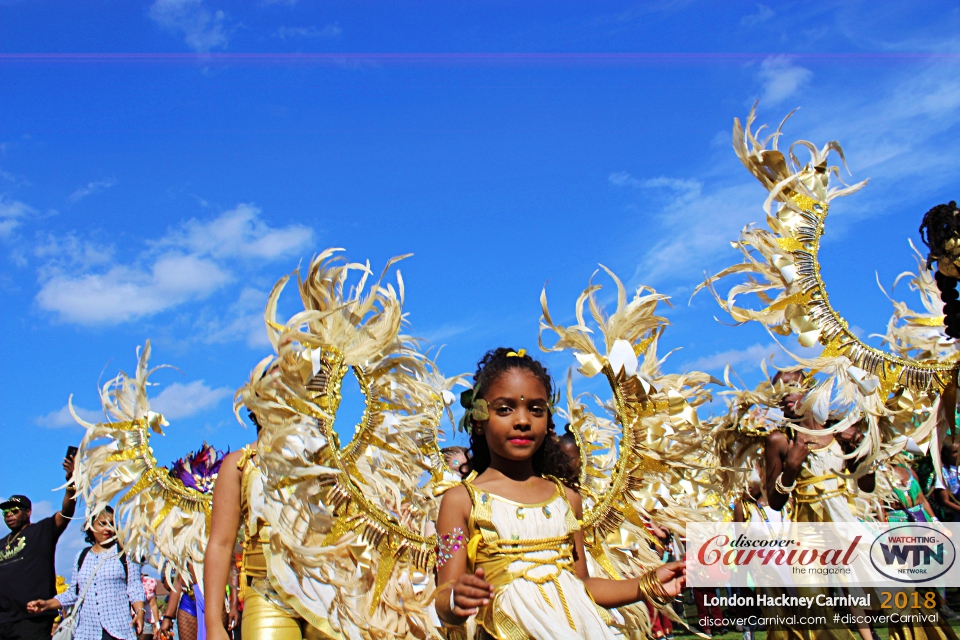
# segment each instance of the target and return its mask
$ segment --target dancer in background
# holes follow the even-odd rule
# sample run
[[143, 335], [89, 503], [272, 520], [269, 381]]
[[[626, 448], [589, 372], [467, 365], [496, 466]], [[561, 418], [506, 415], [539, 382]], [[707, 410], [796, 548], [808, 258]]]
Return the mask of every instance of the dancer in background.
[[[327, 627], [322, 630], [313, 625], [287, 604], [271, 582], [263, 546], [268, 543], [268, 530], [252, 502], [262, 489], [262, 481], [257, 463], [256, 442], [226, 456], [214, 488], [214, 507], [204, 566], [204, 592], [206, 596], [205, 624], [207, 637], [211, 640], [224, 640], [230, 637], [224, 627], [224, 597], [233, 565], [234, 549], [239, 537], [242, 541], [243, 550], [240, 586], [243, 609], [241, 633], [244, 638], [271, 640], [306, 640], [340, 638], [324, 621], [317, 619], [316, 623]], [[271, 373], [264, 362], [251, 374], [251, 394], [260, 385], [268, 384]], [[260, 434], [261, 427], [252, 410], [248, 415]]]

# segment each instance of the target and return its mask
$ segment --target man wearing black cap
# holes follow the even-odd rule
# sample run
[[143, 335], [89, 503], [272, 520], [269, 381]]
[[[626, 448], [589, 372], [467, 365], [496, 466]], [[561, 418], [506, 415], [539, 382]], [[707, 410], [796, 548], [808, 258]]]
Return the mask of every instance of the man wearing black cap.
[[[37, 599], [49, 599], [56, 595], [55, 551], [57, 542], [75, 512], [76, 502], [74, 489], [70, 486], [67, 490], [59, 512], [35, 523], [30, 522], [32, 503], [25, 495], [14, 495], [0, 504], [4, 519], [11, 532], [0, 540], [0, 640], [26, 640], [40, 639], [49, 640], [55, 613], [31, 615], [26, 612], [26, 602]], [[63, 460], [63, 468], [69, 481], [74, 471], [74, 456]]]

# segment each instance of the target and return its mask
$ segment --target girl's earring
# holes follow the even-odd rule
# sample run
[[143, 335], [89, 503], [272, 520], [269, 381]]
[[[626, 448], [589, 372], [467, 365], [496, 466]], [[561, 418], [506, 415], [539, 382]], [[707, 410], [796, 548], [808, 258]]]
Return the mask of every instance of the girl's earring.
[[474, 428], [474, 432], [476, 436], [481, 436], [483, 435], [483, 431], [482, 427], [478, 426]]

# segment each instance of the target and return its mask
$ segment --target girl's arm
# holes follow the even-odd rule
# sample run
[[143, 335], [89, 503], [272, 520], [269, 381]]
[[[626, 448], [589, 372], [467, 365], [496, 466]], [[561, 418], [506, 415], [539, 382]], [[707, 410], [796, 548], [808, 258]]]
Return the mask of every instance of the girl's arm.
[[126, 591], [128, 599], [134, 611], [133, 621], [131, 623], [134, 627], [138, 636], [142, 633], [145, 612], [144, 605], [146, 597], [142, 582], [141, 565], [132, 562], [128, 562], [127, 580]]
[[209, 640], [226, 640], [228, 636], [222, 621], [224, 602], [224, 596], [240, 522], [241, 484], [241, 473], [237, 466], [238, 461], [244, 453], [242, 449], [226, 455], [214, 486], [211, 526], [204, 562], [204, 578], [205, 622]]
[[230, 587], [229, 598], [228, 631], [235, 629], [239, 621], [239, 610], [238, 606], [239, 600], [239, 574], [235, 562], [231, 561], [229, 580]]
[[[437, 533], [441, 538], [441, 552], [451, 554], [437, 570], [437, 580], [438, 590], [436, 594], [435, 607], [439, 618], [448, 625], [460, 626], [482, 606], [488, 603], [493, 594], [493, 587], [483, 579], [484, 574], [482, 569], [477, 569], [473, 574], [468, 572], [466, 547], [468, 522], [472, 504], [466, 487], [458, 486], [447, 491], [442, 500], [437, 522]], [[450, 544], [442, 543], [444, 534], [454, 539], [458, 534], [464, 537], [455, 552]], [[451, 608], [451, 590], [453, 594], [453, 608]]]
[[[582, 530], [575, 533], [574, 556], [576, 573], [581, 578], [597, 605], [606, 608], [613, 608], [634, 603], [642, 599], [643, 595], [640, 590], [640, 578], [620, 580], [597, 578], [590, 577], [584, 553]], [[657, 577], [669, 595], [676, 597], [681, 591], [685, 583], [685, 563], [681, 561], [664, 564], [657, 569]], [[568, 488], [566, 491], [568, 500], [573, 508], [578, 520], [582, 519], [582, 505], [579, 493]]]
[[172, 637], [171, 632], [173, 627], [173, 623], [176, 618], [179, 603], [182, 593], [183, 584], [182, 579], [178, 576], [168, 596], [162, 620], [160, 622], [160, 629], [162, 634], [167, 637]]

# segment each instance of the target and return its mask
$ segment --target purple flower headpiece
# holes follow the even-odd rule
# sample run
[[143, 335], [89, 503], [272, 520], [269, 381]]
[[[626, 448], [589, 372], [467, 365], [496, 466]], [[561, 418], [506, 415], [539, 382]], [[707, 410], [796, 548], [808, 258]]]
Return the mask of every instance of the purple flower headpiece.
[[203, 493], [211, 493], [223, 460], [226, 454], [217, 450], [206, 442], [195, 452], [177, 460], [169, 471], [172, 477], [181, 481], [186, 487], [194, 489]]

